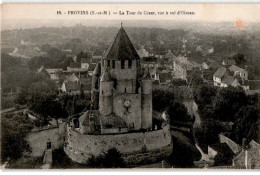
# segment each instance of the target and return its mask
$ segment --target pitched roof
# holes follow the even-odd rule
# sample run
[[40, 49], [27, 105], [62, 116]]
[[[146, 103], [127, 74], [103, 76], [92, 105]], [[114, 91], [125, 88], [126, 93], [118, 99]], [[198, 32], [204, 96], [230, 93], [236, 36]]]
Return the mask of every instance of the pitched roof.
[[168, 50], [168, 51], [165, 56], [167, 58], [172, 58], [176, 57], [174, 54], [174, 52], [173, 54], [171, 50]]
[[234, 59], [233, 59], [225, 58], [227, 59], [223, 59], [223, 62], [227, 65], [236, 65], [236, 63]]
[[75, 74], [75, 73], [72, 74], [64, 81], [69, 82], [67, 81], [74, 82], [79, 81], [79, 79]]
[[232, 72], [236, 72], [235, 71], [239, 72], [243, 72], [245, 70], [235, 65], [231, 65], [228, 69]]
[[128, 36], [123, 27], [121, 27], [116, 36], [113, 42], [110, 46], [108, 50], [106, 52], [104, 56], [104, 59], [119, 60], [139, 60], [140, 58], [138, 54]]
[[110, 114], [112, 115], [104, 116], [100, 116], [100, 121], [102, 128], [127, 128], [127, 127], [124, 121], [118, 116], [114, 114]]
[[110, 74], [106, 69], [105, 72], [102, 74], [100, 82], [101, 81], [102, 82], [106, 82], [111, 81], [111, 75]]
[[231, 85], [235, 80], [235, 78], [233, 77], [228, 75], [224, 75], [222, 82], [224, 84]]
[[226, 72], [227, 71], [225, 67], [221, 67], [217, 69], [217, 70], [213, 75], [213, 76], [221, 79], [224, 75]]
[[95, 125], [99, 125], [100, 123], [99, 111], [97, 110], [90, 110], [86, 111], [79, 119], [79, 121], [83, 126], [87, 126], [91, 125], [89, 123], [90, 120], [89, 119], [90, 116], [93, 116], [94, 123]]
[[101, 68], [100, 63], [97, 63], [94, 70], [93, 74], [96, 75], [98, 75], [99, 76], [101, 72]]
[[66, 90], [67, 92], [72, 91], [79, 91], [80, 89], [80, 84], [75, 82], [64, 82], [65, 84]]

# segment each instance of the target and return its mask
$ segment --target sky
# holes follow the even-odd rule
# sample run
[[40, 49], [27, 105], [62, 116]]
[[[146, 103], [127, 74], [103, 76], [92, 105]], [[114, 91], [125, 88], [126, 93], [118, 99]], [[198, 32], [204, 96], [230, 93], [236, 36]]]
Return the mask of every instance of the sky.
[[[74, 20], [147, 20], [162, 20], [185, 21], [202, 21], [215, 22], [226, 21], [241, 24], [249, 22], [260, 22], [260, 4], [2, 4], [2, 14], [3, 28], [13, 28], [21, 26], [23, 28], [24, 23], [31, 26], [36, 25], [36, 26], [42, 23], [48, 27], [48, 20], [63, 21]], [[109, 15], [86, 15], [74, 14], [78, 11], [88, 11], [89, 14], [91, 11], [100, 12], [106, 11], [111, 13]], [[193, 15], [184, 14], [180, 15], [179, 11], [193, 13]], [[135, 12], [135, 15], [126, 15], [126, 11]], [[56, 11], [61, 11], [62, 15], [58, 15]], [[124, 14], [119, 15], [119, 11], [124, 12]], [[150, 15], [153, 11], [157, 15]], [[158, 12], [163, 12], [164, 14], [159, 15]], [[117, 14], [113, 14], [113, 12], [117, 12]]]

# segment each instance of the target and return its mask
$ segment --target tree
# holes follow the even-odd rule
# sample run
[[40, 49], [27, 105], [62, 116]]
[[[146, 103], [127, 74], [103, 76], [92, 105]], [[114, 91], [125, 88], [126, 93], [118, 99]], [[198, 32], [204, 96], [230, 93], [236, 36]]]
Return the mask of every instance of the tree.
[[8, 115], [2, 115], [1, 120], [1, 162], [3, 163], [9, 159], [12, 160], [10, 161], [20, 158], [25, 151], [30, 151], [30, 147], [25, 139], [26, 136], [30, 131], [33, 127], [33, 123], [24, 116], [18, 115], [12, 116]]
[[238, 53], [234, 55], [233, 54], [232, 59], [234, 59], [235, 60], [237, 65], [241, 67], [244, 67], [247, 62], [247, 61], [244, 56], [243, 54]]
[[181, 79], [173, 79], [171, 82], [171, 86], [186, 86], [187, 84], [187, 82], [185, 80]]
[[167, 91], [158, 89], [153, 91], [153, 100], [152, 98], [153, 106], [154, 110], [161, 111], [162, 111], [169, 107], [170, 105], [175, 103], [175, 94], [169, 91]]
[[216, 95], [213, 99], [213, 107], [216, 118], [217, 119], [221, 121], [234, 121], [234, 116], [237, 111], [243, 106], [247, 105], [248, 102], [247, 97], [243, 89], [241, 88], [237, 88], [229, 86], [230, 87], [224, 88], [222, 88], [217, 91]]
[[235, 123], [233, 134], [236, 141], [238, 143], [242, 144], [242, 139], [245, 138], [249, 141], [250, 141], [257, 138], [259, 121], [259, 112], [256, 106], [244, 106], [239, 109], [239, 110], [235, 115], [236, 122]]
[[93, 168], [121, 168], [126, 167], [126, 165], [123, 158], [122, 159], [122, 155], [116, 148], [112, 148], [97, 157], [93, 156], [88, 160], [87, 165]]
[[202, 84], [204, 85], [199, 85], [196, 89], [195, 88], [193, 92], [194, 96], [194, 99], [197, 104], [199, 104], [199, 109], [202, 110], [206, 105], [210, 105], [211, 104], [212, 106], [212, 99], [215, 97], [216, 93], [216, 88], [206, 84]]
[[48, 124], [48, 121], [52, 118], [58, 119], [59, 118], [63, 118], [68, 115], [66, 113], [63, 109], [62, 106], [56, 95], [50, 94], [34, 93], [28, 103], [28, 108], [32, 111], [40, 116], [40, 120], [42, 121], [42, 125], [44, 125]]
[[170, 123], [171, 125], [175, 125], [177, 121], [178, 122], [185, 122], [183, 123], [191, 122], [191, 117], [187, 114], [187, 110], [185, 106], [183, 104], [179, 103], [175, 103], [175, 104], [169, 106], [168, 111], [167, 111], [169, 115], [170, 119]]
[[197, 143], [201, 144], [205, 144], [207, 145], [216, 143], [218, 140], [218, 135], [223, 129], [221, 123], [213, 119], [209, 118], [210, 119], [204, 119], [206, 120], [202, 121], [201, 126], [199, 127], [194, 128], [194, 137]]
[[187, 74], [188, 85], [192, 87], [196, 87], [202, 84], [203, 82], [202, 74], [201, 71], [197, 70], [193, 70], [195, 71], [191, 71], [187, 73], [188, 75]]

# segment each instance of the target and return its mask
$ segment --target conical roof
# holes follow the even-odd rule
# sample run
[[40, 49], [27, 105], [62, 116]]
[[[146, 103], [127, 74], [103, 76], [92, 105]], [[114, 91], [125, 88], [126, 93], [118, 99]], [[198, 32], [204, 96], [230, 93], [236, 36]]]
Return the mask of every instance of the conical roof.
[[104, 59], [117, 60], [139, 60], [140, 58], [137, 52], [127, 34], [123, 27], [121, 27], [116, 36], [113, 42], [110, 46], [109, 48], [104, 55]]
[[109, 72], [108, 73], [107, 68], [104, 73], [102, 75], [101, 80], [102, 82], [106, 82], [111, 81], [111, 76]]
[[151, 79], [150, 71], [149, 68], [146, 68], [143, 75], [143, 79]]
[[94, 75], [100, 75], [101, 69], [100, 63], [97, 63], [95, 68], [93, 72]]

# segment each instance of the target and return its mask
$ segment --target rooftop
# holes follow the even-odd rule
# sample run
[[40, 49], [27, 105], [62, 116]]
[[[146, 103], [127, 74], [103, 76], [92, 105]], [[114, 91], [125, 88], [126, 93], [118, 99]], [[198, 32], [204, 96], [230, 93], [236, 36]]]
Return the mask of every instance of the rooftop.
[[104, 59], [119, 60], [139, 60], [140, 58], [138, 54], [128, 36], [123, 27], [121, 27], [116, 36], [113, 42], [110, 46], [108, 50], [106, 52], [104, 56]]
[[221, 79], [223, 77], [227, 70], [225, 67], [221, 67], [217, 69], [217, 70], [213, 75], [213, 76]]

